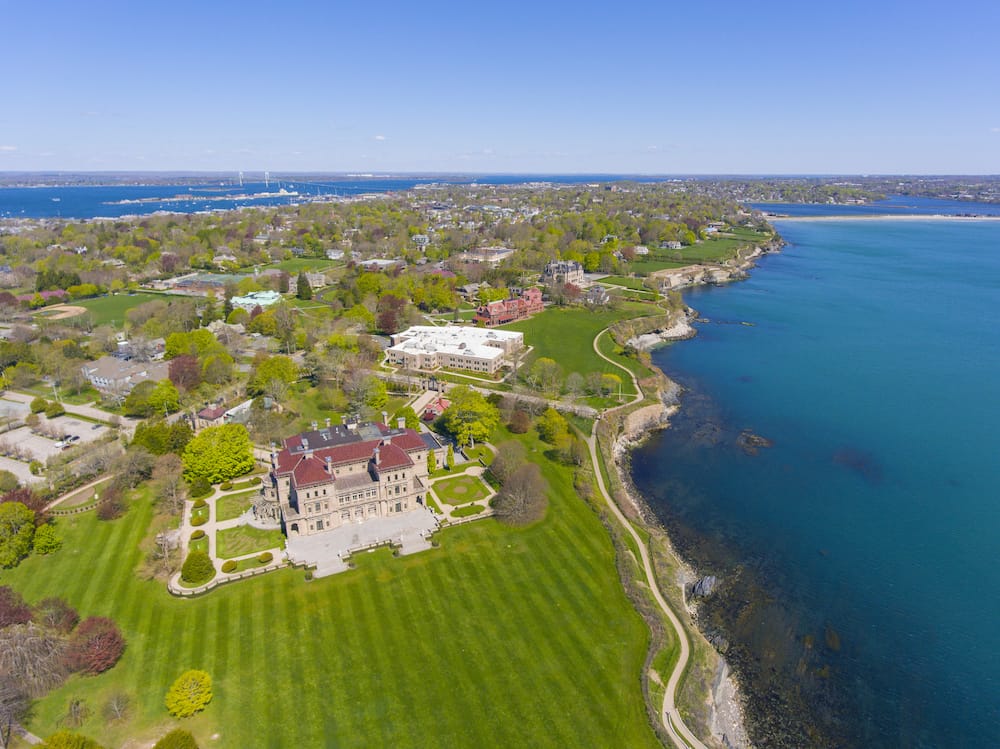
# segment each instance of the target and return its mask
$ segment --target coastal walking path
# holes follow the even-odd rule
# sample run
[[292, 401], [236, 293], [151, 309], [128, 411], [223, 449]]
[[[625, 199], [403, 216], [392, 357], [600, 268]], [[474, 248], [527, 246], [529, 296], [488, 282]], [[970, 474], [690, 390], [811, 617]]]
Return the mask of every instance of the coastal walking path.
[[[681, 749], [708, 749], [685, 724], [676, 707], [676, 694], [680, 679], [690, 658], [691, 646], [686, 632], [682, 624], [663, 596], [655, 577], [648, 549], [635, 529], [612, 498], [605, 485], [597, 451], [596, 431], [598, 422], [596, 420], [587, 441], [599, 490], [618, 521], [633, 538], [640, 553], [642, 565], [648, 586], [657, 604], [669, 620], [674, 630], [680, 646], [679, 657], [666, 684], [661, 716], [663, 724], [675, 745]], [[598, 340], [607, 330], [599, 332], [593, 343], [595, 352], [604, 359], [627, 372], [631, 377], [638, 394], [633, 404], [644, 398], [634, 373], [601, 353], [598, 347]], [[627, 404], [610, 410], [616, 410], [632, 404]]]
[[642, 565], [648, 586], [658, 605], [670, 621], [680, 644], [680, 653], [678, 659], [666, 685], [662, 713], [663, 723], [677, 747], [681, 749], [708, 749], [705, 745], [695, 736], [685, 724], [676, 707], [676, 693], [679, 682], [690, 657], [690, 644], [686, 633], [680, 621], [662, 595], [653, 572], [651, 560], [646, 546], [637, 532], [611, 497], [605, 485], [599, 463], [595, 433], [593, 431], [587, 440], [594, 468], [594, 473], [598, 486], [608, 505], [619, 522], [633, 538], [640, 552]]

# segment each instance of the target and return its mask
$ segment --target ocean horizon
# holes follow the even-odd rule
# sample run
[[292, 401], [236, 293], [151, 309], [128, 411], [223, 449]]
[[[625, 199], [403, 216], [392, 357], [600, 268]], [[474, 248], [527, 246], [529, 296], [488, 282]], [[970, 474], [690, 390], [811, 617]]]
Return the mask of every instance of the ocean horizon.
[[[775, 225], [789, 244], [782, 253], [764, 258], [749, 280], [726, 287], [693, 289], [684, 298], [704, 316], [695, 339], [659, 349], [653, 362], [687, 389], [672, 425], [632, 453], [632, 478], [688, 562], [722, 580], [721, 593], [702, 604], [701, 625], [730, 644], [727, 655], [737, 666], [762, 746], [976, 747], [989, 745], [1000, 732], [1000, 639], [994, 623], [1000, 614], [1000, 575], [994, 562], [1000, 525], [996, 422], [1000, 415], [1000, 345], [992, 315], [1000, 296], [1000, 224], [994, 221], [776, 221]], [[771, 448], [743, 449], [739, 435], [750, 431], [774, 442]], [[923, 199], [917, 209], [953, 214], [955, 207]], [[797, 212], [830, 215], [838, 209], [814, 206]]]

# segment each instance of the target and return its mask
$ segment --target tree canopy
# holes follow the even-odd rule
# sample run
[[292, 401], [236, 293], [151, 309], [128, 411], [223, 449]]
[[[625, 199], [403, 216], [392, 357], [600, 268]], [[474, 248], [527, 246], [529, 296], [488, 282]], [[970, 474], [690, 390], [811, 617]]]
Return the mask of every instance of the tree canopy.
[[35, 532], [35, 513], [21, 502], [2, 502], [0, 506], [0, 567], [8, 568], [16, 566], [20, 561], [30, 553]]
[[184, 477], [190, 481], [201, 477], [213, 484], [242, 475], [253, 469], [254, 461], [251, 442], [246, 427], [240, 424], [225, 424], [206, 428], [188, 443], [183, 452]]
[[486, 441], [500, 422], [499, 410], [487, 401], [483, 395], [467, 386], [461, 385], [452, 389], [448, 394], [451, 404], [442, 417], [443, 426], [453, 435], [460, 445], [469, 444], [473, 441]]

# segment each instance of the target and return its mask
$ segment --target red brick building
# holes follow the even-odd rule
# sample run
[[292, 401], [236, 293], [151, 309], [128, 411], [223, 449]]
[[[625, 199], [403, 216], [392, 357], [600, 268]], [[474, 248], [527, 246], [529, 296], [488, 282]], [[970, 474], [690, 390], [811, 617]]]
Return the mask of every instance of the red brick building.
[[521, 296], [500, 301], [495, 301], [478, 307], [475, 316], [475, 323], [481, 323], [487, 327], [492, 327], [527, 318], [543, 309], [542, 296], [541, 290], [535, 287], [522, 290]]

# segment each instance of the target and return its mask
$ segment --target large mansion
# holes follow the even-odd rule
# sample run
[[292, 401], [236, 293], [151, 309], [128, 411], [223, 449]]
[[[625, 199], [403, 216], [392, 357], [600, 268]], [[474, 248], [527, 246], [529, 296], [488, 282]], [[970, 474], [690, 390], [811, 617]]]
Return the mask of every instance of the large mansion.
[[492, 327], [523, 319], [543, 310], [542, 291], [536, 287], [532, 287], [523, 290], [520, 295], [509, 299], [490, 302], [477, 308], [475, 317], [475, 321], [488, 327]]
[[490, 374], [497, 372], [505, 362], [505, 356], [523, 348], [523, 332], [503, 331], [466, 326], [415, 326], [392, 336], [392, 345], [386, 351], [388, 363], [414, 370], [431, 370], [441, 368], [461, 369]]
[[303, 433], [286, 439], [283, 450], [272, 452], [270, 482], [264, 486], [257, 514], [281, 520], [290, 539], [320, 533], [352, 522], [414, 511], [423, 505], [427, 489], [427, 453], [431, 448], [417, 432], [401, 425], [394, 429], [383, 424], [349, 422]]

